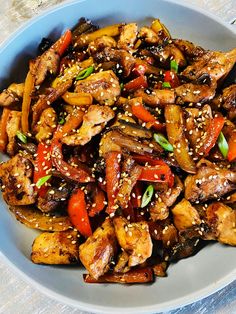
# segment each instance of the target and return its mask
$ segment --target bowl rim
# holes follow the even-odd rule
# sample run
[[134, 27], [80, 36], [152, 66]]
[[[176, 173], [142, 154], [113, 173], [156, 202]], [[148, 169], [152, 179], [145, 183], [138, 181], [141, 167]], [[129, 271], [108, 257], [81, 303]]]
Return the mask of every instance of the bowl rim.
[[[122, 307], [116, 308], [108, 306], [95, 305], [67, 297], [62, 294], [56, 292], [33, 279], [25, 270], [20, 269], [14, 261], [10, 260], [7, 255], [2, 252], [0, 247], [0, 256], [4, 262], [8, 265], [26, 282], [30, 284], [44, 295], [45, 295], [57, 301], [84, 311], [92, 311], [93, 313], [108, 314], [112, 313], [119, 314], [123, 311], [128, 314], [139, 314], [150, 313], [158, 311], [166, 311], [171, 310], [188, 305], [204, 298], [214, 293], [236, 280], [236, 268], [230, 273], [219, 280], [204, 288], [172, 301], [164, 302], [160, 304], [139, 306], [137, 307]], [[73, 5], [84, 2], [88, 2], [91, 0], [68, 0], [62, 3], [56, 4], [44, 10], [32, 18], [24, 22], [9, 36], [0, 44], [0, 54], [23, 32], [35, 23], [40, 21], [44, 16]], [[163, 0], [163, 1], [175, 4], [184, 8], [188, 8], [201, 14], [215, 21], [219, 24], [223, 26], [236, 35], [236, 27], [228, 22], [224, 21], [214, 14], [202, 8], [190, 3], [184, 2], [180, 2], [177, 0]]]

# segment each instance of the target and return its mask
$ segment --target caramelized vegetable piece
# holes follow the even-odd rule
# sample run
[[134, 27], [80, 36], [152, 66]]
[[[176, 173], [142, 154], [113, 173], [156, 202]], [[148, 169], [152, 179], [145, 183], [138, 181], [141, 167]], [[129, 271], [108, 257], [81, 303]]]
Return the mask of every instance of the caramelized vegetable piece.
[[73, 227], [68, 216], [52, 215], [45, 214], [38, 210], [37, 208], [28, 206], [10, 206], [9, 208], [11, 212], [15, 215], [16, 219], [25, 225], [30, 228], [37, 229], [43, 231], [65, 231]]
[[185, 135], [184, 130], [185, 129], [182, 109], [176, 105], [167, 105], [165, 108], [165, 112], [166, 126], [168, 138], [170, 142], [174, 148], [174, 155], [178, 163], [183, 170], [190, 173], [196, 173], [196, 167], [189, 150], [188, 141]]
[[115, 212], [117, 208], [116, 203], [116, 197], [119, 189], [120, 171], [120, 166], [121, 154], [118, 152], [110, 151], [112, 152], [108, 152], [105, 156], [106, 172], [106, 185], [108, 202], [108, 206], [106, 211], [109, 215], [110, 214]]
[[85, 283], [116, 283], [125, 284], [149, 283], [154, 281], [153, 271], [151, 267], [149, 268], [144, 268], [131, 270], [125, 273], [116, 273], [106, 274], [102, 276], [97, 279], [94, 278], [89, 275], [83, 275]]
[[68, 202], [68, 209], [67, 207], [68, 214], [73, 225], [84, 237], [88, 237], [92, 235], [92, 231], [88, 214], [86, 206], [85, 197], [83, 190], [79, 189], [77, 189], [71, 196]]
[[75, 93], [69, 92], [67, 91], [66, 93], [62, 95], [63, 100], [67, 103], [73, 106], [87, 106], [92, 105], [93, 97], [88, 93]]
[[7, 108], [4, 108], [1, 116], [0, 125], [0, 151], [3, 152], [5, 151], [8, 141], [7, 130], [6, 131], [7, 126], [7, 122], [11, 111]]
[[55, 232], [51, 233], [47, 232], [40, 234], [35, 240], [32, 247], [31, 259], [33, 263], [39, 264], [60, 265], [73, 264], [78, 263], [79, 259], [78, 246], [78, 233], [74, 231], [66, 231], [64, 232]]
[[31, 95], [34, 89], [35, 79], [36, 78], [32, 75], [31, 71], [29, 71], [26, 77], [24, 91], [23, 95], [22, 110], [21, 123], [22, 127], [22, 131], [25, 133], [29, 132], [29, 117], [31, 101]]
[[82, 47], [87, 45], [98, 38], [106, 35], [107, 36], [115, 37], [115, 36], [119, 35], [121, 30], [122, 24], [115, 24], [113, 25], [112, 25], [102, 28], [91, 33], [85, 34], [83, 34], [77, 38], [76, 45], [78, 47]]

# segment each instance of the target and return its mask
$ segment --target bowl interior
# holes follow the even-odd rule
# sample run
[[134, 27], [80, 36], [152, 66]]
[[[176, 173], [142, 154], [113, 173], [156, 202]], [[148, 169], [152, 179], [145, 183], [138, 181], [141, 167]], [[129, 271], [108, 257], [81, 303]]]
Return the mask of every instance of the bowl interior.
[[[196, 255], [172, 265], [169, 269], [167, 278], [157, 279], [155, 284], [142, 286], [98, 285], [83, 284], [82, 274], [86, 271], [80, 267], [55, 267], [35, 265], [30, 262], [31, 244], [38, 233], [23, 226], [15, 220], [1, 200], [0, 205], [0, 250], [15, 267], [44, 292], [58, 299], [81, 308], [103, 313], [107, 312], [120, 313], [121, 309], [125, 309], [126, 313], [134, 313], [163, 310], [183, 305], [194, 301], [213, 292], [236, 278], [236, 271], [235, 267], [236, 253], [235, 248], [211, 243]], [[68, 3], [63, 6], [51, 10], [35, 19], [22, 28], [5, 43], [0, 49], [0, 88], [4, 88], [11, 82], [19, 82], [23, 79], [27, 69], [28, 60], [35, 56], [37, 47], [42, 37], [48, 37], [57, 38], [66, 28], [71, 27], [83, 16], [102, 26], [122, 21], [124, 22], [137, 21], [140, 25], [149, 23], [153, 18], [160, 18], [169, 29], [173, 37], [188, 39], [206, 48], [224, 50], [231, 49], [235, 44], [235, 33], [216, 19], [201, 12], [196, 11], [190, 7], [185, 7], [170, 1], [158, 0], [121, 0], [117, 1], [101, 0], [89, 0]]]

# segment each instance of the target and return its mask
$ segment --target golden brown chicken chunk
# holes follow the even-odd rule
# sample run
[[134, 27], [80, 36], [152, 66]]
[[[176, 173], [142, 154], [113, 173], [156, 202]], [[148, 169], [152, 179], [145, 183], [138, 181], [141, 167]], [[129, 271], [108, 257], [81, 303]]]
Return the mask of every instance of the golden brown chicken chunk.
[[108, 47], [115, 48], [117, 44], [116, 43], [115, 39], [109, 36], [105, 35], [103, 36], [102, 36], [89, 43], [88, 48], [89, 53], [92, 55], [102, 50], [106, 47]]
[[17, 83], [12, 83], [8, 88], [2, 91], [2, 93], [0, 93], [0, 106], [6, 106], [6, 107], [14, 104], [20, 100], [23, 96], [24, 87], [24, 83], [16, 84]]
[[89, 272], [91, 276], [97, 279], [102, 275], [108, 271], [110, 263], [115, 255], [117, 251], [117, 243], [116, 236], [114, 228], [110, 219], [106, 219], [104, 223], [93, 233], [93, 235], [88, 238], [85, 243], [81, 244], [79, 248], [79, 256], [82, 263]]
[[45, 79], [48, 72], [55, 75], [57, 74], [59, 68], [60, 60], [59, 54], [52, 48], [50, 48], [50, 49], [46, 51], [40, 56], [30, 63], [30, 70], [33, 76], [35, 76], [35, 85], [41, 85], [42, 83]]
[[214, 98], [215, 92], [215, 90], [212, 86], [211, 88], [207, 85], [200, 85], [189, 83], [185, 83], [187, 84], [180, 85], [179, 87], [175, 88], [176, 97], [176, 103], [181, 104], [183, 104], [187, 102], [192, 103], [205, 102], [210, 100]]
[[107, 122], [111, 120], [115, 115], [114, 111], [110, 108], [106, 106], [92, 105], [88, 108], [88, 112], [84, 115], [83, 119], [83, 123], [79, 130], [75, 133], [74, 134], [63, 137], [62, 142], [68, 145], [84, 145], [90, 141], [92, 137], [100, 133], [105, 126]]
[[66, 231], [62, 232], [55, 232], [51, 233], [49, 232], [45, 232], [39, 235], [34, 241], [32, 248], [31, 259], [33, 263], [40, 264], [73, 264], [79, 262], [79, 251], [78, 249], [79, 245], [78, 233], [74, 231]]
[[226, 76], [233, 67], [236, 61], [236, 48], [228, 52], [209, 51], [191, 65], [186, 68], [182, 73], [182, 75], [191, 80], [197, 80], [204, 76], [208, 75], [212, 81], [217, 81], [221, 78]]
[[220, 202], [215, 202], [208, 206], [206, 210], [206, 216], [207, 222], [211, 229], [212, 233], [212, 235], [208, 238], [209, 240], [214, 239], [215, 239], [222, 243], [234, 246], [236, 246], [236, 211], [228, 206]]
[[44, 141], [51, 138], [56, 129], [57, 125], [57, 116], [55, 110], [51, 107], [49, 107], [42, 112], [40, 119], [37, 124], [35, 128], [35, 130], [37, 133], [35, 136], [38, 141], [39, 142]]
[[206, 164], [202, 163], [198, 169], [196, 175], [189, 175], [186, 179], [184, 183], [185, 187], [185, 198], [191, 202], [204, 202], [210, 199], [217, 199], [226, 194], [236, 189], [236, 173], [230, 170], [226, 169], [221, 169], [208, 162]]
[[102, 105], [113, 105], [117, 98], [120, 94], [120, 86], [118, 78], [116, 76], [113, 71], [109, 70], [110, 71], [105, 71], [96, 73], [91, 75], [87, 78], [83, 80], [77, 81], [75, 89], [75, 91], [79, 93], [81, 92], [90, 93], [96, 101], [100, 103]]
[[159, 107], [161, 107], [165, 105], [166, 104], [173, 104], [175, 101], [175, 92], [172, 90], [164, 90], [152, 89], [154, 90], [150, 93], [146, 93], [143, 89], [138, 89], [134, 94], [135, 97], [142, 97], [144, 103], [145, 103], [150, 106], [155, 107], [161, 106]]
[[120, 245], [123, 250], [130, 254], [129, 259], [128, 266], [130, 267], [138, 265], [146, 261], [150, 257], [152, 253], [152, 249], [153, 245], [149, 231], [148, 223], [145, 221], [135, 223], [131, 223], [126, 219], [122, 217], [116, 217], [113, 221], [117, 238]]
[[185, 199], [182, 199], [177, 205], [176, 204], [172, 210], [174, 223], [174, 224], [179, 231], [184, 230], [193, 226], [193, 225], [197, 225], [201, 223], [201, 220], [198, 211], [192, 206], [190, 202]]
[[3, 197], [8, 205], [27, 205], [35, 203], [36, 199], [34, 192], [34, 189], [32, 185], [33, 167], [31, 160], [29, 159], [27, 155], [25, 156], [19, 153], [6, 162], [0, 165], [0, 178], [2, 183]]
[[132, 48], [133, 48], [134, 44], [135, 43], [138, 31], [138, 27], [136, 23], [128, 23], [130, 24], [123, 25], [121, 31], [121, 32], [117, 45], [119, 49], [123, 49], [128, 50]]

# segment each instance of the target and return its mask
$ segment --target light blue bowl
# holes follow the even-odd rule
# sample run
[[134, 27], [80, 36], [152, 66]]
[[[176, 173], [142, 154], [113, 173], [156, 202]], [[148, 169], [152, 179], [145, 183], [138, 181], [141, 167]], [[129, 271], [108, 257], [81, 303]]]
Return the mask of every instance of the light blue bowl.
[[[214, 292], [236, 279], [236, 248], [215, 244], [209, 245], [195, 256], [178, 262], [170, 267], [167, 278], [159, 279], [153, 285], [126, 286], [107, 284], [94, 285], [84, 284], [81, 276], [85, 271], [78, 267], [54, 267], [35, 265], [30, 261], [31, 244], [38, 233], [16, 222], [6, 208], [5, 204], [1, 201], [0, 208], [0, 250], [8, 262], [28, 281], [43, 292], [56, 299], [84, 310], [103, 313], [142, 313], [162, 311], [185, 305], [195, 301]], [[154, 18], [160, 18], [169, 29], [173, 37], [186, 38], [206, 48], [224, 50], [230, 49], [236, 46], [236, 35], [233, 29], [215, 17], [201, 10], [188, 5], [186, 6], [178, 4], [173, 1], [155, 0], [121, 0], [117, 1], [107, 0], [88, 0], [86, 1], [74, 1], [47, 11], [22, 27], [7, 40], [0, 48], [0, 88], [4, 88], [11, 82], [19, 82], [23, 79], [27, 69], [28, 60], [35, 56], [37, 47], [42, 37], [48, 37], [57, 38], [66, 28], [74, 26], [79, 18], [83, 16], [102, 26], [108, 24], [119, 22], [137, 21], [141, 24], [147, 23]]]

